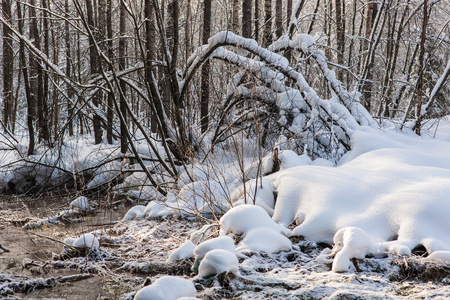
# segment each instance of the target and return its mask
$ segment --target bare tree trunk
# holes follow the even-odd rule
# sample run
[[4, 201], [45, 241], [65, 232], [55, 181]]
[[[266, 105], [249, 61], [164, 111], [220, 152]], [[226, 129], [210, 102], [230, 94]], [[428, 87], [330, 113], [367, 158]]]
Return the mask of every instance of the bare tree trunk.
[[[209, 60], [203, 64], [201, 72], [201, 105], [200, 109], [201, 117], [201, 129], [202, 133], [206, 132], [208, 128], [209, 118], [209, 113], [208, 109], [209, 103], [209, 81], [210, 65]], [[203, 44], [207, 44], [211, 33], [211, 0], [204, 0], [203, 29]]]
[[[90, 69], [91, 75], [99, 74], [99, 59], [96, 53], [95, 48], [95, 44], [92, 36], [89, 36], [90, 63]], [[93, 0], [86, 0], [87, 16], [88, 25], [95, 36], [98, 36], [98, 31], [95, 27], [94, 14], [93, 4]], [[93, 118], [94, 136], [95, 144], [101, 143], [102, 139], [103, 131], [101, 127], [101, 121], [100, 117], [94, 114]], [[98, 91], [93, 97], [93, 102], [94, 106], [99, 107], [101, 104], [101, 99], [100, 94]]]
[[[120, 125], [121, 131], [120, 130], [121, 138], [121, 154], [126, 154], [128, 146], [127, 141], [127, 112], [125, 94], [126, 96], [126, 83], [122, 80], [120, 80], [120, 87], [121, 91], [120, 96], [120, 110], [123, 117], [120, 121]], [[121, 0], [120, 5], [120, 14], [119, 29], [120, 33], [119, 46], [119, 70], [124, 70], [126, 62], [125, 58], [126, 54], [126, 37], [125, 39], [126, 31], [126, 9], [125, 5], [124, 0]]]
[[265, 47], [269, 46], [272, 42], [272, 4], [271, 0], [265, 0], [265, 20], [264, 24], [265, 24], [264, 28], [264, 32], [263, 45]]
[[252, 34], [252, 0], [243, 0], [242, 11], [242, 36], [246, 38], [251, 38]]
[[[370, 44], [374, 42], [370, 40], [372, 35], [373, 37], [372, 31], [376, 29], [374, 29], [374, 23], [376, 16], [378, 12], [378, 8], [377, 3], [370, 1], [367, 6], [366, 19], [366, 40], [364, 44], [363, 49], [365, 51], [366, 63], [363, 67], [365, 68], [370, 67], [370, 53], [368, 53], [370, 50]], [[369, 112], [372, 104], [371, 96], [372, 92], [372, 79], [373, 77], [372, 72], [368, 71], [367, 75], [362, 84], [362, 89], [361, 87], [363, 98], [363, 104]]]
[[[65, 35], [66, 57], [66, 76], [70, 79], [72, 76], [72, 72], [71, 68], [72, 64], [71, 37], [69, 27], [69, 23], [67, 20], [65, 23]], [[67, 83], [67, 93], [69, 100], [67, 104], [68, 114], [68, 128], [69, 136], [74, 136], [73, 125], [73, 119], [72, 121], [74, 110], [73, 106], [70, 101], [73, 99], [73, 89], [69, 83]], [[65, 15], [68, 20], [70, 15], [69, 6], [69, 0], [65, 0]]]
[[[27, 102], [27, 123], [29, 138], [29, 144], [28, 148], [27, 155], [32, 155], [34, 152], [35, 145], [34, 126], [33, 122], [35, 113], [35, 103], [32, 101], [36, 100], [31, 96], [31, 92], [27, 68], [25, 53], [25, 46], [22, 38], [19, 43], [19, 64], [21, 69], [22, 69]], [[21, 3], [17, 2], [18, 28], [20, 34], [23, 34], [23, 27], [24, 14], [22, 14], [22, 8]]]
[[[43, 140], [48, 141], [50, 140], [50, 136], [49, 123], [51, 124], [51, 118], [49, 118], [49, 110], [48, 106], [49, 100], [49, 76], [48, 72], [44, 69], [43, 64], [41, 64], [42, 80], [42, 99], [40, 103], [39, 119], [39, 123], [41, 128], [41, 136]], [[44, 51], [47, 57], [50, 57], [49, 44], [49, 34], [50, 34], [48, 17], [47, 8], [47, 0], [42, 0], [43, 14], [43, 21]]]
[[260, 0], [255, 0], [254, 9], [254, 22], [255, 26], [254, 31], [254, 38], [258, 43], [259, 39], [259, 18], [260, 14], [259, 9], [259, 4]]
[[282, 0], [276, 0], [275, 13], [275, 20], [276, 30], [275, 32], [277, 39], [282, 36], [283, 32], [283, 18], [282, 4]]
[[[337, 63], [340, 65], [344, 65], [344, 59], [345, 39], [345, 25], [344, 20], [345, 16], [342, 12], [342, 7], [345, 7], [345, 1], [341, 2], [341, 0], [335, 0], [335, 9], [336, 27], [336, 31], [337, 53]], [[337, 72], [337, 79], [343, 83], [343, 72], [340, 68]]]
[[[145, 20], [146, 18], [145, 26], [146, 48], [146, 52], [145, 57], [146, 61], [145, 76], [147, 83], [150, 87], [153, 80], [153, 62], [155, 58], [156, 49], [155, 44], [156, 31], [155, 24], [155, 16], [154, 7], [151, 0], [145, 0]], [[159, 104], [161, 103], [156, 100], [154, 96], [152, 96], [152, 101], [155, 106], [155, 111], [152, 110], [151, 121], [151, 132], [156, 133], [158, 129], [158, 117], [161, 121], [162, 115], [162, 109]]]
[[235, 34], [239, 34], [239, 0], [233, 0], [232, 5], [232, 30]]
[[422, 27], [420, 44], [419, 61], [419, 75], [417, 87], [417, 100], [416, 119], [416, 123], [414, 129], [417, 135], [421, 135], [421, 128], [422, 114], [421, 110], [422, 104], [423, 82], [424, 68], [425, 46], [427, 26], [428, 20], [428, 1], [424, 0], [423, 5], [423, 14]]
[[[3, 117], [3, 125], [5, 126], [4, 130], [6, 131], [10, 130], [12, 126], [11, 122], [13, 118], [12, 114], [13, 110], [13, 58], [12, 32], [7, 26], [3, 26], [3, 100], [4, 104]], [[12, 22], [11, 7], [11, 0], [3, 0], [2, 5], [2, 10], [4, 19], [11, 23]]]
[[[113, 48], [113, 43], [112, 14], [112, 4], [113, 0], [108, 0], [107, 3], [106, 21], [107, 33], [107, 55], [110, 61], [113, 61], [114, 57]], [[107, 132], [106, 134], [108, 143], [112, 145], [113, 139], [113, 123], [114, 107], [113, 94], [108, 92], [107, 109]]]

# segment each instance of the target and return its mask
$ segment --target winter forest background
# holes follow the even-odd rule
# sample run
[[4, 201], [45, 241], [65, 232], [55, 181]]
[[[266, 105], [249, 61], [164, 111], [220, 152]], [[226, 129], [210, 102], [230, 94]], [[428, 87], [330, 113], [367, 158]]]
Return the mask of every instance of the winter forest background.
[[[448, 0], [333, 0], [2, 0], [0, 127], [0, 191], [5, 195], [31, 196], [40, 199], [56, 197], [61, 210], [39, 219], [2, 218], [2, 222], [15, 222], [28, 230], [69, 223], [96, 210], [110, 208], [125, 199], [135, 205], [111, 230], [89, 233], [90, 247], [85, 240], [81, 248], [96, 249], [95, 255], [87, 256], [85, 267], [66, 252], [55, 258], [61, 267], [68, 260], [84, 271], [102, 273], [108, 257], [114, 257], [116, 269], [151, 273], [140, 259], [150, 259], [138, 242], [127, 257], [124, 250], [130, 241], [160, 241], [154, 227], [168, 235], [157, 251], [178, 272], [190, 257], [201, 278], [210, 276], [201, 265], [202, 242], [218, 241], [211, 249], [229, 251], [204, 260], [210, 270], [236, 274], [237, 279], [217, 279], [230, 299], [243, 289], [256, 298], [246, 286], [259, 286], [253, 291], [270, 289], [265, 297], [281, 286], [281, 298], [298, 294], [321, 298], [349, 288], [354, 295], [362, 292], [353, 276], [345, 279], [324, 272], [363, 272], [370, 278], [368, 300], [395, 278], [412, 276], [396, 258], [421, 253], [445, 263], [450, 261], [449, 209], [450, 150], [450, 4]], [[221, 299], [204, 281], [196, 282], [209, 287], [196, 294], [206, 299]], [[291, 277], [299, 262], [322, 274], [318, 277], [309, 271]], [[305, 286], [314, 281], [315, 287], [301, 289], [283, 280], [295, 278]], [[389, 259], [374, 262], [365, 256], [381, 252]], [[64, 246], [78, 249], [76, 238], [65, 238]], [[342, 282], [337, 288], [322, 285], [328, 280]], [[390, 278], [372, 279], [389, 269]], [[361, 271], [354, 259], [365, 259]], [[434, 296], [434, 286], [421, 289]], [[260, 270], [269, 264], [274, 272]], [[0, 295], [9, 288], [0, 284]], [[195, 296], [191, 285], [186, 296]], [[272, 285], [274, 280], [281, 280], [282, 285]]]
[[[160, 160], [160, 166], [175, 179], [177, 174], [176, 165], [212, 152], [215, 145], [225, 142], [232, 143], [236, 136], [249, 138], [266, 150], [280, 147], [307, 154], [313, 159], [319, 157], [336, 161], [350, 149], [349, 131], [359, 125], [382, 126], [385, 119], [393, 122], [400, 128], [413, 128], [419, 135], [423, 119], [438, 118], [448, 114], [449, 39], [449, 14], [447, 1], [366, 1], [239, 1], [31, 1], [26, 3], [8, 0], [2, 2], [2, 87], [2, 148], [17, 148], [18, 142], [16, 135], [27, 136], [29, 143], [20, 142], [26, 149], [16, 149], [25, 160], [39, 148], [60, 149], [63, 141], [69, 138], [90, 136], [94, 143], [120, 144], [120, 152], [135, 157], [153, 184], [165, 195], [169, 186], [154, 182], [152, 173], [144, 167], [136, 146], [137, 140], [144, 139], [154, 153], [147, 159]], [[163, 147], [156, 152], [155, 144]]]

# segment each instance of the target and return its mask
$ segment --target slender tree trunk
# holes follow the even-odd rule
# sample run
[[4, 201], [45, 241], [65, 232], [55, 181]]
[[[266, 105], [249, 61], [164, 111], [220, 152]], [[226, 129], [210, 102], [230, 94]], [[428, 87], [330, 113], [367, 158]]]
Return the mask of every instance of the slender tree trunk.
[[266, 47], [272, 44], [272, 4], [271, 0], [265, 0], [265, 20], [263, 45]]
[[[113, 61], [114, 57], [113, 48], [113, 40], [112, 17], [112, 4], [113, 0], [108, 0], [107, 3], [106, 21], [107, 25], [107, 55], [110, 61]], [[113, 94], [108, 92], [107, 109], [107, 140], [110, 145], [113, 141], [113, 123], [114, 107]]]
[[[4, 104], [3, 115], [3, 125], [7, 128], [4, 128], [6, 132], [12, 128], [12, 124], [11, 122], [13, 118], [12, 114], [13, 110], [13, 59], [14, 57], [12, 39], [12, 32], [7, 26], [3, 26], [3, 100]], [[2, 0], [2, 10], [4, 19], [8, 22], [12, 23], [11, 6], [11, 0]]]
[[[27, 123], [29, 138], [29, 143], [27, 155], [32, 155], [34, 152], [35, 145], [34, 126], [33, 122], [35, 113], [34, 111], [35, 107], [34, 99], [31, 94], [31, 91], [26, 61], [25, 50], [25, 46], [22, 38], [19, 43], [19, 64], [21, 69], [23, 73], [25, 90], [26, 94], [27, 104]], [[17, 2], [18, 28], [20, 34], [23, 34], [24, 28], [23, 21], [25, 16], [22, 12], [22, 6], [20, 2]]]
[[422, 113], [421, 109], [422, 103], [423, 83], [424, 67], [425, 47], [426, 35], [428, 19], [428, 1], [424, 0], [423, 5], [423, 14], [422, 27], [420, 44], [419, 61], [419, 75], [417, 87], [417, 101], [416, 118], [415, 131], [417, 135], [421, 135], [421, 131]]
[[[366, 40], [364, 46], [365, 56], [367, 63], [371, 63], [368, 60], [370, 44], [374, 42], [369, 39], [372, 35], [372, 31], [374, 30], [374, 23], [378, 10], [377, 3], [373, 2], [369, 2], [367, 6], [366, 21]], [[363, 104], [370, 113], [370, 110], [372, 103], [371, 97], [372, 93], [372, 72], [367, 72], [367, 75], [362, 85]], [[367, 64], [362, 67], [367, 67]]]
[[[99, 62], [98, 57], [95, 50], [95, 44], [93, 38], [98, 36], [98, 31], [95, 26], [93, 0], [86, 0], [86, 4], [88, 24], [94, 36], [95, 37], [89, 36], [90, 64], [90, 71], [91, 75], [99, 74]], [[94, 136], [94, 140], [96, 145], [102, 142], [102, 138], [103, 132], [101, 125], [101, 121], [100, 117], [94, 114], [93, 118]], [[95, 107], [100, 107], [101, 103], [101, 97], [98, 91], [93, 97], [93, 103]]]
[[[145, 35], [146, 39], [146, 52], [145, 57], [146, 61], [145, 76], [147, 84], [150, 86], [153, 79], [153, 62], [156, 56], [155, 37], [156, 37], [155, 18], [154, 6], [153, 5], [152, 0], [145, 0], [145, 20], [146, 18], [145, 27], [146, 31]], [[162, 118], [162, 109], [159, 105], [159, 101], [158, 101], [152, 97], [153, 104], [155, 105], [156, 111], [152, 111], [151, 120], [151, 132], [156, 133], [158, 129], [158, 118]]]
[[[126, 31], [126, 9], [125, 5], [124, 0], [121, 0], [120, 5], [120, 14], [119, 29], [120, 33], [119, 46], [119, 70], [124, 70], [126, 62], [126, 37], [125, 39]], [[126, 94], [126, 84], [122, 79], [120, 82], [120, 87], [121, 91], [120, 96], [120, 110], [123, 117], [120, 123], [121, 133], [121, 154], [126, 154], [128, 146], [127, 141], [127, 127], [127, 108], [125, 96]]]
[[[66, 76], [71, 79], [72, 73], [72, 68], [71, 70], [72, 62], [71, 39], [70, 29], [68, 20], [65, 24], [65, 35], [66, 57]], [[74, 110], [73, 106], [70, 101], [67, 102], [68, 116], [68, 130], [69, 136], [74, 136], [73, 125], [73, 116]], [[73, 100], [73, 90], [70, 84], [68, 82], [67, 87], [67, 93], [69, 100]], [[69, 0], [65, 0], [65, 15], [67, 20], [70, 16]]]
[[[202, 134], [206, 132], [208, 128], [209, 116], [209, 112], [208, 108], [209, 102], [209, 81], [210, 65], [209, 60], [203, 64], [201, 74], [201, 105], [200, 109], [201, 117], [201, 128]], [[209, 38], [211, 33], [211, 0], [204, 0], [203, 27], [203, 44], [207, 44]]]
[[[40, 103], [39, 118], [39, 122], [41, 129], [41, 138], [46, 141], [50, 141], [50, 135], [49, 122], [51, 125], [51, 118], [49, 118], [49, 75], [47, 71], [43, 67], [43, 63], [40, 67], [42, 74], [42, 99]], [[43, 14], [43, 27], [44, 47], [43, 51], [47, 57], [50, 57], [49, 40], [49, 33], [50, 35], [48, 16], [47, 10], [48, 8], [47, 4], [47, 0], [42, 0]]]
[[277, 39], [282, 36], [283, 32], [283, 15], [282, 4], [282, 0], [276, 0], [275, 13], [275, 20], [276, 30], [275, 32]]
[[[336, 30], [337, 53], [337, 63], [340, 65], [344, 65], [344, 59], [345, 39], [345, 35], [344, 20], [345, 16], [342, 12], [342, 8], [345, 6], [345, 2], [340, 0], [335, 0], [335, 8]], [[343, 72], [340, 68], [337, 72], [337, 79], [343, 82]]]
[[259, 4], [260, 0], [255, 0], [254, 9], [254, 26], [255, 24], [254, 32], [254, 38], [258, 43], [259, 39], [259, 26], [260, 28], [259, 19], [260, 15], [259, 8]]
[[246, 38], [251, 38], [252, 34], [252, 0], [243, 0], [242, 11], [242, 36]]
[[235, 34], [239, 34], [239, 0], [232, 0], [232, 30]]

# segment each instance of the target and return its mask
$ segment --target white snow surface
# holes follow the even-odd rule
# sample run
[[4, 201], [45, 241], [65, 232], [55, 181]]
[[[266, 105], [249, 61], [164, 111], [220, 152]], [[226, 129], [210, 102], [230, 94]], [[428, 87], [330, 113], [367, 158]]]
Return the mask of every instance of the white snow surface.
[[206, 277], [211, 275], [223, 273], [224, 272], [237, 274], [239, 273], [238, 266], [239, 268], [239, 263], [235, 253], [222, 249], [215, 249], [206, 253], [205, 257], [201, 260], [199, 268], [199, 277]]
[[256, 228], [249, 230], [242, 241], [241, 241], [236, 249], [237, 252], [256, 252], [277, 253], [283, 251], [288, 251], [292, 249], [292, 243], [287, 237], [272, 229], [261, 227], [260, 228]]
[[184, 259], [189, 258], [194, 256], [194, 250], [197, 246], [190, 240], [188, 240], [172, 252], [167, 260], [167, 262], [173, 262], [180, 259]]
[[450, 192], [450, 158], [448, 154], [450, 147], [450, 142], [362, 127], [352, 135], [352, 150], [344, 156], [337, 167], [328, 167], [307, 165], [289, 168], [267, 177], [272, 180], [274, 188], [278, 193], [273, 219], [286, 227], [299, 214], [304, 215], [304, 220], [292, 233], [311, 240], [332, 243], [334, 234], [340, 229], [351, 225], [364, 230], [373, 241], [388, 241], [397, 236], [397, 243], [412, 249], [419, 244], [423, 244], [429, 253], [441, 250], [450, 250], [450, 219], [448, 213], [450, 206], [448, 199]]
[[139, 290], [134, 297], [135, 300], [176, 300], [183, 297], [195, 297], [196, 291], [194, 284], [189, 280], [180, 277], [170, 276], [165, 276], [156, 280], [154, 283]]
[[144, 212], [146, 208], [146, 206], [140, 205], [136, 205], [128, 210], [128, 211], [125, 215], [122, 220], [124, 221], [128, 221], [133, 220], [144, 215]]
[[219, 237], [207, 240], [198, 245], [194, 250], [193, 253], [195, 257], [201, 259], [210, 251], [218, 249], [226, 250], [227, 251], [234, 254], [235, 252], [235, 246], [234, 242], [232, 238], [227, 236], [223, 236]]
[[280, 233], [286, 236], [290, 236], [292, 231], [274, 222], [263, 208], [249, 204], [245, 204], [234, 207], [221, 217], [220, 222], [221, 230], [220, 228], [221, 235], [225, 235], [231, 233], [244, 236], [251, 230], [255, 228], [263, 228], [270, 229], [278, 233]]
[[65, 240], [65, 243], [70, 243], [68, 242], [73, 241], [72, 244], [74, 247], [79, 248], [98, 249], [99, 247], [99, 242], [97, 238], [92, 234], [91, 233], [87, 233], [82, 235], [78, 238], [74, 240], [68, 239]]

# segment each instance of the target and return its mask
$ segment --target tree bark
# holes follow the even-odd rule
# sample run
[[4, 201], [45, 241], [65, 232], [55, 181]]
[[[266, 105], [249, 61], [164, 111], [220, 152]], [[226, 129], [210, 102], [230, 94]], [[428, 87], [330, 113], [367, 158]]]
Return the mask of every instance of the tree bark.
[[[154, 6], [151, 0], [145, 0], [145, 26], [146, 52], [145, 57], [146, 61], [145, 68], [145, 79], [148, 85], [148, 86], [152, 86], [153, 76], [153, 62], [155, 58], [156, 49], [155, 44], [156, 31], [155, 24], [155, 17]], [[159, 102], [152, 96], [152, 102], [156, 109], [151, 111], [151, 131], [155, 134], [158, 130], [158, 118], [162, 118], [162, 109]], [[152, 94], [152, 92], [148, 93]]]
[[259, 9], [260, 0], [255, 0], [254, 9], [254, 22], [255, 26], [254, 31], [254, 38], [258, 43], [259, 39], [259, 26], [260, 28], [259, 22], [259, 18], [260, 14]]
[[[108, 0], [107, 3], [106, 19], [107, 35], [107, 55], [110, 61], [113, 61], [114, 57], [113, 48], [113, 40], [112, 17], [112, 4], [113, 0]], [[112, 145], [113, 139], [113, 125], [114, 107], [113, 96], [111, 92], [108, 93], [107, 108], [107, 132], [106, 134], [108, 143]]]
[[[3, 111], [3, 123], [5, 132], [12, 128], [11, 122], [13, 118], [12, 114], [13, 110], [13, 59], [14, 57], [12, 39], [12, 32], [7, 26], [3, 26], [3, 100], [4, 104]], [[11, 23], [12, 22], [11, 7], [11, 0], [2, 0], [2, 10], [3, 16], [5, 20]]]
[[[125, 94], [126, 96], [126, 83], [122, 80], [120, 80], [120, 87], [121, 91], [120, 96], [120, 110], [123, 117], [120, 121], [121, 149], [121, 153], [124, 154], [126, 153], [128, 147], [126, 130], [127, 132], [127, 112]], [[124, 0], [121, 0], [120, 5], [120, 14], [119, 29], [120, 33], [119, 46], [119, 70], [124, 70], [126, 62], [126, 37], [125, 39], [126, 31], [126, 9], [125, 5]]]
[[243, 0], [242, 11], [242, 36], [246, 38], [251, 38], [252, 34], [252, 0]]
[[[35, 146], [34, 127], [33, 123], [35, 112], [34, 113], [35, 106], [34, 99], [31, 95], [31, 91], [27, 68], [25, 53], [25, 46], [22, 38], [19, 43], [19, 64], [21, 69], [22, 69], [27, 102], [27, 123], [29, 138], [29, 143], [28, 148], [27, 155], [33, 155]], [[21, 3], [17, 2], [18, 28], [19, 33], [23, 34], [23, 27], [24, 14], [22, 14], [22, 10]]]
[[269, 46], [272, 42], [272, 4], [271, 0], [265, 0], [265, 20], [263, 45], [265, 47]]
[[[90, 36], [89, 38], [90, 68], [90, 72], [92, 76], [99, 73], [99, 59], [96, 53], [95, 48], [95, 44], [93, 38], [95, 38]], [[93, 0], [86, 0], [87, 18], [88, 25], [90, 28], [94, 36], [98, 36], [98, 31], [95, 26]], [[101, 125], [101, 121], [100, 117], [94, 114], [93, 118], [94, 136], [94, 140], [96, 145], [102, 142], [102, 138], [103, 132]], [[92, 103], [93, 101], [94, 106], [99, 107], [101, 103], [101, 97], [98, 91], [93, 97]]]
[[[335, 0], [335, 8], [336, 28], [336, 32], [337, 54], [337, 63], [342, 66], [344, 63], [345, 35], [344, 20], [345, 16], [342, 12], [342, 7], [345, 6], [345, 2], [340, 0]], [[344, 77], [343, 70], [339, 69], [337, 72], [337, 79], [342, 82]]]
[[275, 22], [276, 28], [275, 32], [277, 39], [282, 36], [283, 32], [283, 17], [282, 4], [282, 0], [276, 0], [275, 13]]
[[423, 82], [424, 68], [425, 46], [427, 28], [428, 18], [428, 1], [424, 0], [423, 5], [423, 14], [422, 27], [420, 44], [419, 61], [419, 75], [417, 87], [417, 100], [416, 119], [416, 123], [414, 129], [417, 135], [421, 135], [421, 131], [422, 113], [421, 109], [422, 105]]
[[[66, 75], [68, 78], [72, 78], [72, 70], [71, 66], [72, 62], [71, 39], [70, 29], [68, 20], [65, 24], [65, 35], [66, 57]], [[73, 117], [74, 109], [71, 101], [73, 98], [73, 90], [70, 84], [68, 82], [66, 86], [67, 88], [67, 93], [69, 100], [67, 103], [68, 115], [68, 130], [69, 136], [74, 136], [73, 125]], [[69, 0], [65, 0], [65, 15], [67, 20], [70, 16]]]
[[233, 0], [232, 5], [232, 30], [235, 34], [239, 34], [239, 0]]
[[[200, 109], [201, 117], [201, 129], [202, 133], [206, 132], [208, 128], [209, 118], [209, 112], [208, 108], [209, 104], [209, 81], [210, 65], [209, 60], [203, 64], [201, 74], [201, 105]], [[203, 34], [202, 41], [203, 39], [203, 44], [207, 44], [209, 38], [211, 34], [211, 0], [204, 0], [203, 25]]]

